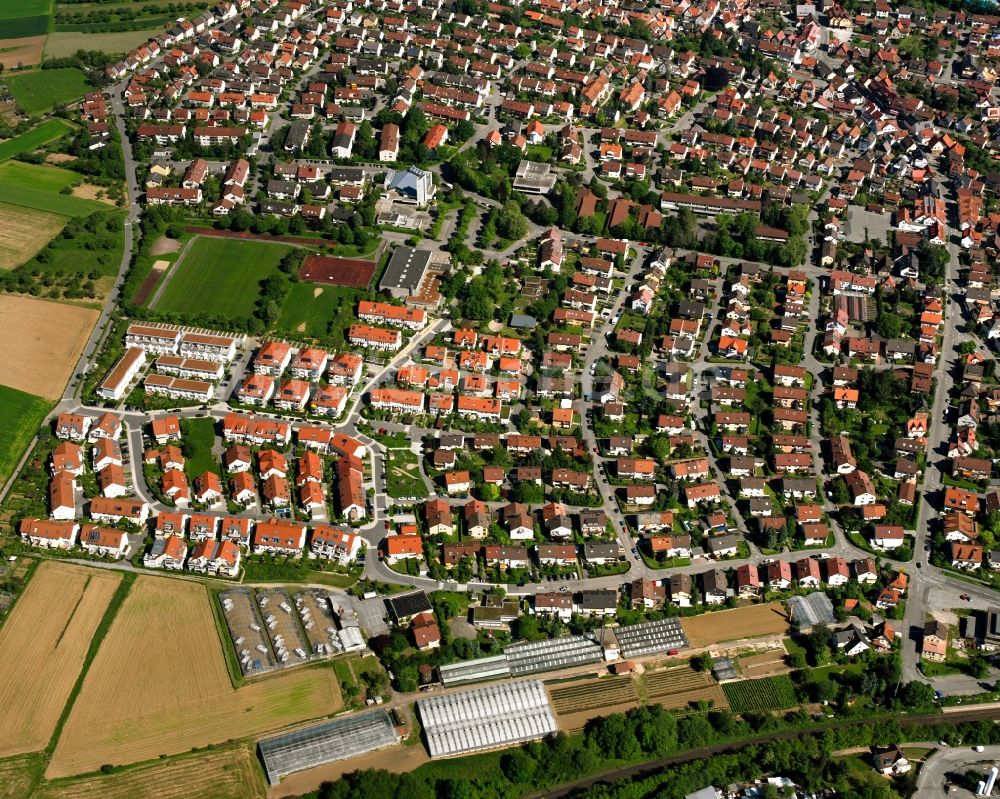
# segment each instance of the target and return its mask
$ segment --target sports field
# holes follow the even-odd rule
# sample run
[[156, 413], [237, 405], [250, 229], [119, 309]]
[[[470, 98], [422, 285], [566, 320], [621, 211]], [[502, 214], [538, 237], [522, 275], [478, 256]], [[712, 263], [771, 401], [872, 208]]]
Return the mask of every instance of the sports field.
[[292, 249], [289, 245], [206, 237], [195, 237], [166, 278], [167, 282], [155, 304], [156, 310], [241, 317], [250, 316], [260, 295], [260, 282], [275, 272], [282, 257]]
[[50, 408], [50, 403], [42, 398], [0, 384], [0, 486], [6, 483], [33, 437], [38, 431], [43, 420]]
[[788, 623], [786, 611], [780, 601], [704, 614], [697, 617], [681, 618], [681, 624], [692, 648], [696, 648], [709, 646], [721, 642], [780, 634], [786, 632]]
[[40, 564], [10, 617], [0, 630], [0, 706], [5, 710], [0, 716], [0, 757], [40, 750], [47, 745], [81, 669], [92, 637], [121, 579], [117, 574], [47, 561]]
[[111, 775], [97, 775], [69, 781], [45, 784], [32, 799], [180, 799], [184, 797], [210, 797], [214, 799], [257, 799], [264, 796], [266, 791], [262, 770], [255, 762], [247, 746], [205, 752], [141, 766]]
[[[87, 82], [85, 74], [80, 70], [72, 67], [15, 73], [4, 78], [12, 94], [21, 109], [29, 115], [45, 113], [52, 110], [56, 105], [69, 103], [80, 99], [91, 88]], [[22, 35], [32, 35], [30, 32]]]
[[50, 119], [32, 129], [10, 139], [0, 142], [0, 161], [4, 161], [22, 152], [31, 152], [40, 147], [58, 139], [68, 134], [72, 128], [66, 121], [59, 119]]
[[5, 222], [0, 228], [0, 269], [11, 269], [28, 261], [63, 228], [67, 220], [64, 216], [4, 203], [0, 203], [0, 217]]
[[333, 668], [307, 668], [267, 677], [234, 690], [226, 665], [225, 656], [205, 585], [193, 582], [142, 575], [136, 580], [101, 645], [63, 729], [46, 774], [49, 779], [94, 771], [106, 764], [128, 764], [272, 732], [298, 722], [329, 716], [342, 706], [338, 680]]
[[3, 346], [0, 350], [0, 381], [15, 389], [53, 400], [60, 397], [74, 369], [99, 315], [95, 309], [38, 299], [23, 295], [0, 295], [0, 317], [6, 322]]
[[35, 164], [12, 160], [0, 164], [0, 183], [22, 188], [36, 189], [58, 193], [62, 190], [82, 180], [82, 175], [69, 169], [43, 164]]

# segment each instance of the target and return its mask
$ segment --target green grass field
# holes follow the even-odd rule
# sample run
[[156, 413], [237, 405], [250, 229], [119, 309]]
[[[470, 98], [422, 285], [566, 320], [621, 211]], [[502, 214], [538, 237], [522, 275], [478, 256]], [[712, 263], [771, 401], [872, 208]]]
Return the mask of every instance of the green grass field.
[[155, 306], [156, 310], [198, 314], [214, 314], [241, 317], [250, 316], [260, 295], [259, 283], [274, 272], [282, 257], [292, 249], [286, 245], [205, 237], [199, 237], [194, 240], [180, 262], [168, 277], [169, 281]]
[[186, 460], [185, 464], [187, 473], [193, 478], [207, 471], [211, 471], [221, 475], [220, 465], [213, 455], [211, 450], [215, 442], [215, 432], [213, 419], [207, 418], [186, 418], [181, 420], [182, 442]]
[[71, 217], [82, 217], [101, 210], [113, 210], [110, 206], [102, 202], [61, 194], [51, 190], [33, 188], [8, 183], [0, 179], [0, 202], [49, 212]]
[[42, 421], [50, 409], [50, 403], [43, 399], [9, 387], [0, 385], [0, 485], [6, 483], [32, 438], [38, 431]]
[[71, 129], [68, 123], [60, 119], [51, 119], [26, 132], [0, 143], [0, 161], [5, 161], [20, 153], [33, 151], [44, 145], [56, 140], [66, 135]]
[[55, 166], [34, 164], [13, 160], [0, 164], [0, 183], [20, 188], [36, 189], [58, 193], [63, 189], [76, 183], [82, 179], [82, 175], [73, 171]]
[[87, 82], [85, 74], [79, 69], [70, 67], [64, 68], [24, 72], [12, 74], [6, 78], [6, 82], [15, 100], [25, 113], [32, 115], [48, 112], [57, 105], [71, 102], [79, 99], [91, 88]]
[[21, 16], [3, 19], [0, 25], [0, 40], [17, 39], [47, 34], [51, 17], [47, 15], [37, 15], [35, 16]]
[[[321, 338], [330, 335], [336, 336], [341, 329], [349, 325], [353, 319], [357, 299], [360, 294], [356, 289], [346, 287], [326, 286], [321, 287], [306, 283], [298, 283], [293, 285], [283, 305], [281, 314], [277, 323], [277, 328], [292, 335], [304, 335], [315, 338]], [[317, 288], [321, 290], [321, 294], [316, 295]]]
[[427, 497], [426, 485], [421, 478], [417, 457], [410, 449], [388, 449], [386, 455], [385, 471], [387, 479], [387, 493], [391, 498]]
[[[99, 294], [103, 294], [110, 285], [110, 277], [116, 274], [121, 261], [123, 245], [122, 226], [125, 213], [100, 205], [102, 209], [110, 212], [94, 220], [83, 220], [79, 227], [72, 224], [52, 240], [50, 245], [26, 264], [26, 269], [52, 273], [78, 274], [89, 278], [93, 272]], [[64, 195], [49, 195], [59, 197]]]
[[52, 6], [52, 0], [0, 0], [0, 20], [5, 20], [36, 15], [46, 15], [50, 13]]

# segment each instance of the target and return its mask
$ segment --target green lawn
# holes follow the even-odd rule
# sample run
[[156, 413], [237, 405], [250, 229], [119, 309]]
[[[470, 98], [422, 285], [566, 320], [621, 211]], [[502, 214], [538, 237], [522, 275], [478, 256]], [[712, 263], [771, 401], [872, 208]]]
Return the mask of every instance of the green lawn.
[[26, 132], [0, 143], [0, 161], [4, 161], [22, 152], [31, 152], [42, 146], [58, 139], [70, 132], [71, 128], [68, 122], [60, 119], [51, 119]]
[[426, 497], [427, 493], [426, 486], [420, 475], [417, 457], [410, 449], [389, 449], [386, 453], [385, 469], [387, 481], [387, 493], [392, 498]]
[[214, 420], [207, 418], [186, 418], [181, 420], [182, 443], [186, 461], [185, 465], [187, 473], [193, 478], [207, 471], [221, 474], [220, 464], [212, 454], [212, 448], [215, 442]]
[[16, 73], [6, 77], [6, 82], [17, 104], [29, 115], [41, 114], [52, 110], [56, 105], [69, 103], [81, 98], [90, 88], [85, 75], [81, 70], [73, 67]]
[[0, 183], [20, 188], [35, 189], [57, 193], [81, 180], [83, 176], [71, 170], [48, 165], [34, 164], [13, 160], [0, 164]]
[[[8, 20], [16, 18], [34, 15], [46, 15], [50, 13], [52, 5], [52, 0], [0, 0], [0, 20]], [[5, 28], [6, 22], [0, 26]]]
[[199, 237], [193, 241], [190, 247], [168, 277], [169, 282], [155, 305], [156, 310], [198, 314], [212, 314], [246, 317], [250, 316], [260, 295], [260, 282], [274, 272], [282, 257], [292, 249], [287, 245], [206, 237]]
[[0, 202], [41, 210], [72, 217], [82, 217], [101, 210], [110, 210], [112, 207], [102, 202], [61, 194], [45, 188], [40, 189], [8, 183], [0, 180]]
[[357, 289], [333, 286], [319, 286], [308, 283], [298, 283], [293, 285], [283, 305], [281, 314], [277, 323], [277, 328], [292, 335], [305, 335], [315, 338], [321, 338], [330, 335], [336, 336], [354, 320], [354, 311], [358, 297], [362, 294]]
[[0, 385], [0, 486], [9, 478], [32, 438], [38, 431], [42, 421], [50, 408], [50, 403], [43, 399], [5, 386]]

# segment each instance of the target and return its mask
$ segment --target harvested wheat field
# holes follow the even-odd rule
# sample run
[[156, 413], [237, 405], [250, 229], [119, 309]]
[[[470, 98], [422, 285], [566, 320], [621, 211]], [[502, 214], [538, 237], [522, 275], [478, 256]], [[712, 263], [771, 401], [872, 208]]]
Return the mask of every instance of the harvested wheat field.
[[723, 642], [784, 633], [788, 626], [787, 614], [783, 605], [777, 601], [761, 605], [756, 605], [704, 614], [699, 616], [681, 619], [681, 625], [692, 648], [700, 648]]
[[279, 730], [291, 724], [331, 715], [343, 705], [336, 676], [332, 668], [308, 668], [270, 677], [233, 689], [206, 588], [197, 582], [139, 576], [118, 613], [93, 662], [59, 740], [46, 774], [49, 779], [98, 770], [104, 764], [123, 765]]
[[170, 799], [184, 797], [211, 797], [215, 799], [257, 799], [264, 796], [266, 789], [262, 771], [246, 746], [206, 752], [141, 766], [111, 775], [100, 775], [46, 784], [34, 795], [33, 799]]
[[4, 225], [0, 227], [0, 269], [11, 269], [28, 261], [42, 249], [66, 224], [67, 218], [57, 214], [0, 203], [0, 215], [4, 220]]
[[0, 295], [0, 317], [5, 321], [5, 342], [0, 354], [0, 374], [4, 374], [3, 383], [13, 388], [49, 399], [60, 398], [66, 385], [99, 316], [98, 310], [23, 296]]
[[22, 799], [30, 795], [35, 784], [40, 778], [41, 771], [44, 767], [43, 755], [39, 753], [18, 756], [6, 759], [0, 760], [0, 799]]
[[0, 718], [0, 757], [40, 750], [47, 745], [82, 667], [91, 640], [121, 579], [114, 573], [44, 561], [37, 569], [9, 618], [0, 630]]

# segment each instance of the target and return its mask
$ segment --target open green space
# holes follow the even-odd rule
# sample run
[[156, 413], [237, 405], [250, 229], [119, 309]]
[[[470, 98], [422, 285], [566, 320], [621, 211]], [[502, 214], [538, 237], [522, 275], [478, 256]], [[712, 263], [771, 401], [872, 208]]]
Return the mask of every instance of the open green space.
[[361, 294], [357, 289], [334, 286], [319, 286], [307, 283], [296, 283], [291, 288], [284, 302], [276, 327], [292, 335], [304, 335], [315, 338], [322, 338], [332, 335], [336, 335], [352, 322], [357, 301]]
[[48, 412], [50, 405], [46, 400], [9, 387], [0, 385], [0, 485], [4, 484], [9, 478], [32, 438], [39, 429], [42, 421]]
[[734, 713], [743, 713], [787, 709], [797, 704], [795, 689], [789, 676], [784, 674], [757, 679], [726, 683], [722, 687]]
[[[102, 294], [108, 287], [109, 278], [116, 274], [121, 263], [123, 244], [122, 230], [125, 212], [111, 209], [106, 205], [97, 205], [107, 213], [89, 214], [84, 218], [71, 219], [59, 234], [29, 262], [24, 267], [29, 273], [35, 271], [57, 275], [80, 276], [91, 282], [105, 280], [103, 284], [97, 285], [95, 291]], [[92, 297], [96, 294], [87, 286], [83, 295]], [[49, 194], [45, 196], [63, 199], [65, 195]], [[4, 187], [0, 183], [0, 196]]]
[[215, 431], [213, 418], [185, 418], [181, 420], [182, 443], [185, 460], [186, 471], [192, 478], [202, 474], [207, 470], [221, 475], [220, 465], [211, 452], [215, 442]]
[[51, 119], [19, 135], [0, 143], [0, 161], [5, 161], [20, 153], [31, 152], [42, 146], [65, 136], [71, 129], [69, 123], [60, 119]]
[[15, 100], [25, 113], [32, 115], [48, 112], [57, 105], [64, 104], [80, 99], [90, 88], [85, 75], [81, 70], [73, 67], [60, 68], [17, 73], [8, 76], [5, 80]]
[[155, 306], [156, 310], [196, 314], [227, 315], [242, 318], [250, 316], [259, 297], [261, 281], [275, 273], [279, 262], [292, 248], [287, 245], [206, 237], [197, 237], [167, 278], [169, 280]]
[[32, 188], [8, 183], [0, 179], [0, 202], [41, 210], [72, 217], [82, 217], [101, 210], [109, 210], [110, 206], [101, 202], [59, 193], [51, 190]]
[[71, 186], [82, 179], [82, 175], [74, 171], [49, 165], [35, 164], [18, 161], [8, 161], [0, 165], [0, 183], [21, 188], [31, 188], [58, 193], [63, 189]]
[[386, 453], [385, 469], [388, 495], [392, 498], [426, 497], [427, 493], [426, 486], [420, 475], [418, 460], [416, 454], [408, 449], [388, 449]]

